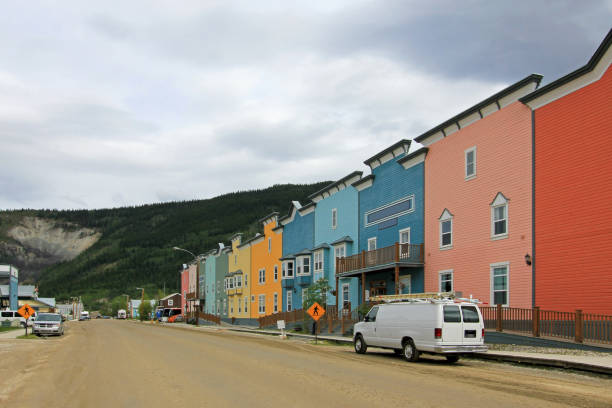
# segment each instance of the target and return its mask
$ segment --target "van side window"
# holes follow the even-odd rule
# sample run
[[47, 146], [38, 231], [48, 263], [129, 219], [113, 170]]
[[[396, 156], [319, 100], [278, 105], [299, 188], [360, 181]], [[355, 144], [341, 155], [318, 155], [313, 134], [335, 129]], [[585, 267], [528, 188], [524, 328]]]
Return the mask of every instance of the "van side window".
[[464, 306], [460, 309], [462, 309], [463, 321], [465, 323], [479, 323], [479, 316], [477, 311], [475, 307], [473, 306]]
[[12, 319], [13, 315], [13, 312], [1, 312], [1, 317], [11, 317]]
[[375, 322], [378, 309], [378, 307], [373, 307], [369, 312], [367, 315], [368, 318], [370, 322]]
[[461, 322], [461, 315], [459, 310], [459, 306], [444, 306], [443, 308], [444, 318], [444, 322], [446, 323], [457, 322]]

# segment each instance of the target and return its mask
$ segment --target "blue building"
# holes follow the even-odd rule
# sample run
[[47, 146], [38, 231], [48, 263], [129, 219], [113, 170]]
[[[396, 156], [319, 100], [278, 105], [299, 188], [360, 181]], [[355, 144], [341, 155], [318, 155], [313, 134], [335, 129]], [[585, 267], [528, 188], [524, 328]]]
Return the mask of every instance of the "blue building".
[[[315, 279], [321, 276], [327, 278], [333, 292], [328, 294], [326, 301], [327, 305], [338, 305], [339, 309], [354, 310], [358, 305], [358, 278], [351, 276], [336, 277], [336, 260], [354, 255], [359, 251], [359, 221], [358, 190], [352, 185], [361, 179], [362, 172], [356, 171], [318, 191], [309, 197], [316, 205], [314, 213], [314, 246], [311, 251], [313, 255], [313, 272]], [[340, 297], [339, 302], [336, 301], [336, 294]]]
[[18, 301], [18, 269], [11, 265], [0, 265], [0, 281], [6, 281], [7, 285], [6, 287], [7, 293], [0, 289], [0, 308], [8, 308], [12, 310], [16, 310], [19, 308]]
[[358, 278], [360, 282], [359, 304], [375, 295], [410, 293], [419, 293], [424, 291], [424, 259], [423, 255], [424, 229], [424, 161], [427, 151], [426, 147], [409, 155], [410, 140], [401, 140], [363, 162], [370, 167], [372, 173], [351, 184], [358, 191], [359, 215], [359, 240], [358, 253], [341, 260], [338, 267], [338, 276], [340, 280], [348, 278]]
[[287, 215], [279, 219], [280, 225], [275, 230], [282, 229], [283, 233], [281, 287], [282, 285], [282, 311], [290, 311], [303, 308], [304, 294], [308, 287], [317, 280], [324, 276], [320, 273], [313, 280], [313, 268], [312, 249], [314, 245], [314, 236], [315, 204], [311, 202], [303, 207], [298, 201], [293, 201]]

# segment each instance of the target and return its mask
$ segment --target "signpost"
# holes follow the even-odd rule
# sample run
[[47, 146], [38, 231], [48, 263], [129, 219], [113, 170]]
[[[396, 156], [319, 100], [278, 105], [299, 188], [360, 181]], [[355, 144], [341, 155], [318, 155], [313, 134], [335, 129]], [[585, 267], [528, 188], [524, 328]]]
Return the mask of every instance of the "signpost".
[[314, 302], [307, 311], [308, 314], [312, 317], [315, 322], [314, 330], [315, 332], [315, 344], [317, 344], [317, 325], [318, 321], [325, 313], [325, 309], [316, 302]]
[[277, 323], [277, 327], [280, 331], [281, 329], [281, 336], [280, 334], [281, 339], [285, 339], [287, 338], [284, 332], [285, 328], [286, 328], [285, 321], [283, 320], [278, 320]]
[[28, 322], [29, 318], [35, 314], [35, 313], [34, 309], [27, 304], [25, 304], [20, 308], [19, 308], [17, 312], [25, 319], [25, 334], [27, 337], [28, 331]]

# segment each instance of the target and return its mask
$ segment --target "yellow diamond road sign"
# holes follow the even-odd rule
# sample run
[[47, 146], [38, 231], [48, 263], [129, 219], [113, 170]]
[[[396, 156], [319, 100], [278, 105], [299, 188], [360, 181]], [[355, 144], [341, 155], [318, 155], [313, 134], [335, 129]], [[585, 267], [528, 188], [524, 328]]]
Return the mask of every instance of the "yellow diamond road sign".
[[18, 313], [27, 320], [28, 319], [32, 316], [33, 316], [35, 312], [34, 309], [27, 304], [24, 304], [19, 310], [18, 308]]
[[318, 304], [318, 302], [315, 302], [307, 311], [308, 314], [316, 321], [318, 321], [325, 313], [325, 309]]

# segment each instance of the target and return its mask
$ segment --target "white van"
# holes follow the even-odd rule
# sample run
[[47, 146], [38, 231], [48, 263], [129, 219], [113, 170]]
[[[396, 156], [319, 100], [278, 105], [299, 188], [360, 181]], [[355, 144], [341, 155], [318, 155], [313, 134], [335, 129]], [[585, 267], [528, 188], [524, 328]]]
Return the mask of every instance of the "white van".
[[127, 315], [126, 310], [122, 309], [121, 308], [118, 312], [117, 319], [126, 319], [127, 317]]
[[[24, 328], [26, 324], [26, 320], [16, 311], [12, 310], [2, 310], [0, 313], [0, 324], [6, 321], [10, 321], [12, 326], [16, 326], [20, 325]], [[36, 316], [36, 311], [35, 314], [29, 318], [27, 323], [28, 327], [31, 327]]]
[[476, 304], [469, 302], [456, 303], [452, 300], [438, 300], [430, 299], [378, 304], [372, 307], [362, 322], [355, 324], [354, 329], [354, 347], [356, 352], [361, 354], [366, 352], [368, 346], [393, 349], [407, 360], [413, 362], [418, 360], [421, 352], [445, 355], [449, 362], [456, 362], [461, 354], [487, 351], [484, 341], [484, 324], [480, 310]]

